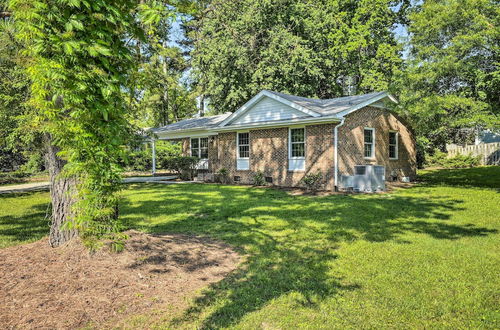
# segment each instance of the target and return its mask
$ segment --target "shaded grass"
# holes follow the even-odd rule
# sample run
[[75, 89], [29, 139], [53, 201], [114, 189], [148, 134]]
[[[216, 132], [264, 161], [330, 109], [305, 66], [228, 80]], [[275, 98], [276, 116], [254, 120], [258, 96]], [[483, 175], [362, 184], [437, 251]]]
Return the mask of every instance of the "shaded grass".
[[38, 240], [49, 233], [49, 225], [45, 217], [50, 200], [48, 192], [30, 192], [21, 194], [0, 194], [0, 248]]
[[[428, 171], [422, 173], [422, 183], [411, 188], [398, 190], [390, 194], [375, 195], [291, 196], [280, 190], [235, 186], [201, 185], [164, 185], [150, 184], [132, 185], [125, 191], [121, 211], [126, 227], [139, 229], [146, 232], [174, 232], [210, 236], [229, 243], [246, 256], [246, 260], [237, 271], [222, 281], [207, 288], [192, 302], [189, 310], [173, 315], [167, 309], [148, 315], [141, 315], [131, 320], [132, 327], [185, 328], [410, 328], [498, 328], [500, 324], [499, 312], [500, 234], [500, 167], [482, 167], [473, 169]], [[23, 214], [32, 218], [9, 230], [25, 230], [30, 221], [35, 223], [42, 217], [38, 199], [45, 193], [27, 195], [25, 201], [6, 211], [0, 206], [0, 238], [14, 239], [17, 244], [23, 240], [1, 234]]]
[[[157, 327], [177, 328], [264, 328], [427, 327], [498, 327], [499, 279], [500, 264], [499, 231], [500, 197], [497, 192], [500, 175], [499, 168], [480, 168], [481, 175], [474, 174], [464, 187], [458, 187], [457, 171], [451, 171], [451, 182], [446, 182], [446, 171], [424, 173], [424, 184], [383, 195], [356, 195], [319, 197], [291, 196], [279, 190], [232, 186], [203, 185], [171, 186], [160, 189], [152, 185], [137, 185], [133, 193], [127, 193], [123, 209], [128, 226], [151, 232], [179, 232], [216, 237], [230, 243], [249, 256], [241, 268], [230, 277], [204, 291], [181, 316], [155, 319]], [[146, 317], [137, 326], [151, 325], [152, 319]]]
[[420, 179], [428, 185], [442, 185], [459, 187], [464, 188], [464, 187], [475, 188], [487, 188], [500, 190], [500, 170], [499, 166], [480, 166], [480, 167], [461, 169], [444, 169], [423, 170], [419, 172]]

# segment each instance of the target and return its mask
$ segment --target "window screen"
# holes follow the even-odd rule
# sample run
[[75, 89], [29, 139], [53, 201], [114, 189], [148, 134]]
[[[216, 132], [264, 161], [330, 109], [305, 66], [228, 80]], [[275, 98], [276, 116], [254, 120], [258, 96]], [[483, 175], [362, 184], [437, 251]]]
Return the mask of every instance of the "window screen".
[[208, 159], [208, 138], [200, 138], [199, 144], [200, 146], [200, 158], [203, 159]]
[[373, 158], [374, 154], [374, 129], [370, 128], [365, 128], [364, 131], [364, 157], [367, 158]]
[[249, 158], [249, 146], [250, 148], [249, 141], [249, 133], [238, 133], [238, 158]]
[[200, 157], [200, 151], [199, 138], [192, 138], [191, 141], [191, 156], [194, 157]]
[[191, 138], [191, 156], [193, 157], [197, 157], [203, 159], [208, 159], [208, 138]]
[[296, 128], [290, 130], [290, 137], [291, 157], [294, 158], [301, 157], [305, 157], [305, 129], [303, 128]]
[[398, 133], [396, 132], [389, 132], [389, 158], [396, 159], [397, 159], [398, 155]]

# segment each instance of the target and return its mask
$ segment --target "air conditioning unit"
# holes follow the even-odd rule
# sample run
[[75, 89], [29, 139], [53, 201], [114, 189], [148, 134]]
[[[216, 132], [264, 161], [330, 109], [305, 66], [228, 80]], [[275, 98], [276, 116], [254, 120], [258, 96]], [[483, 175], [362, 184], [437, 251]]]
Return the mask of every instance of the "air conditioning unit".
[[345, 175], [341, 175], [339, 178], [339, 181], [338, 186], [340, 190], [345, 190], [350, 191], [348, 190], [353, 190], [354, 184], [354, 176]]
[[385, 191], [385, 167], [377, 165], [355, 165], [354, 168], [354, 175], [352, 181], [354, 191], [363, 192], [368, 192]]

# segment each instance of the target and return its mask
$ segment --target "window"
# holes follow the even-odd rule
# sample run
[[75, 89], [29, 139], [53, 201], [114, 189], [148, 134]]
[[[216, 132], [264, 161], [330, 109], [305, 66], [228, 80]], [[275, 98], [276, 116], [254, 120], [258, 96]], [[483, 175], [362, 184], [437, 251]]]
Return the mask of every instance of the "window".
[[198, 159], [200, 155], [199, 152], [199, 138], [192, 138], [191, 141], [191, 156], [194, 157], [198, 157]]
[[292, 128], [294, 129], [290, 129], [290, 154], [291, 158], [304, 158], [305, 156], [305, 129], [303, 128]]
[[374, 157], [375, 137], [374, 139], [375, 131], [373, 128], [365, 128], [364, 131], [364, 157], [367, 158], [372, 158]]
[[245, 133], [238, 133], [238, 158], [249, 158], [250, 146], [249, 137], [249, 133], [247, 132]]
[[204, 138], [191, 138], [191, 156], [193, 157], [197, 157], [201, 159], [208, 159], [208, 138], [206, 137]]
[[398, 133], [396, 132], [389, 132], [389, 158], [392, 159], [398, 159]]
[[200, 138], [200, 158], [203, 159], [208, 159], [208, 138]]

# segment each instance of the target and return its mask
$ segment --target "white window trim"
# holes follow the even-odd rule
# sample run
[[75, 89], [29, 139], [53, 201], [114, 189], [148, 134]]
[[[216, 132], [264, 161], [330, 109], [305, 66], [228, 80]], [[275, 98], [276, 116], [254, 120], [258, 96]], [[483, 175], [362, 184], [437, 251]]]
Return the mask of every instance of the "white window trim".
[[[364, 127], [363, 132], [363, 153], [364, 159], [368, 159], [372, 160], [375, 159], [375, 145], [376, 141], [375, 136], [375, 128], [369, 127]], [[371, 153], [371, 157], [368, 157], [364, 156], [364, 152], [365, 152], [364, 148], [366, 141], [365, 143], [364, 132], [366, 130], [371, 130], [372, 132], [372, 144]]]
[[394, 133], [396, 134], [396, 138], [395, 151], [396, 157], [390, 157], [390, 145], [391, 147], [390, 141], [390, 137], [389, 140], [389, 149], [388, 151], [389, 155], [389, 159], [392, 160], [398, 160], [399, 152], [399, 133], [398, 131], [390, 130], [389, 133]]
[[[209, 143], [210, 145], [210, 140], [208, 136], [203, 136], [201, 137], [195, 137], [189, 138], [190, 148], [190, 156], [192, 156], [192, 140], [194, 139], [198, 140], [198, 147], [199, 145], [198, 149], [197, 147], [199, 154], [201, 157], [201, 143], [200, 139], [205, 138], [207, 138], [208, 142], [207, 147], [207, 153], [208, 155]], [[200, 157], [200, 160], [208, 160], [208, 156], [207, 158], [202, 158]]]
[[[307, 151], [306, 140], [307, 135], [306, 134], [306, 130], [305, 126], [300, 126], [296, 127], [289, 127], [288, 134], [288, 155], [289, 159], [304, 159], [305, 161], [305, 156]], [[304, 129], [304, 156], [302, 157], [292, 157], [292, 150], [291, 131], [293, 129]]]
[[244, 157], [240, 157], [240, 151], [239, 134], [242, 133], [248, 133], [249, 135], [248, 148], [249, 146], [249, 156], [250, 156], [250, 132], [248, 131], [238, 131], [237, 133], [236, 131], [236, 136], [237, 154], [237, 159], [248, 159], [251, 157]]

